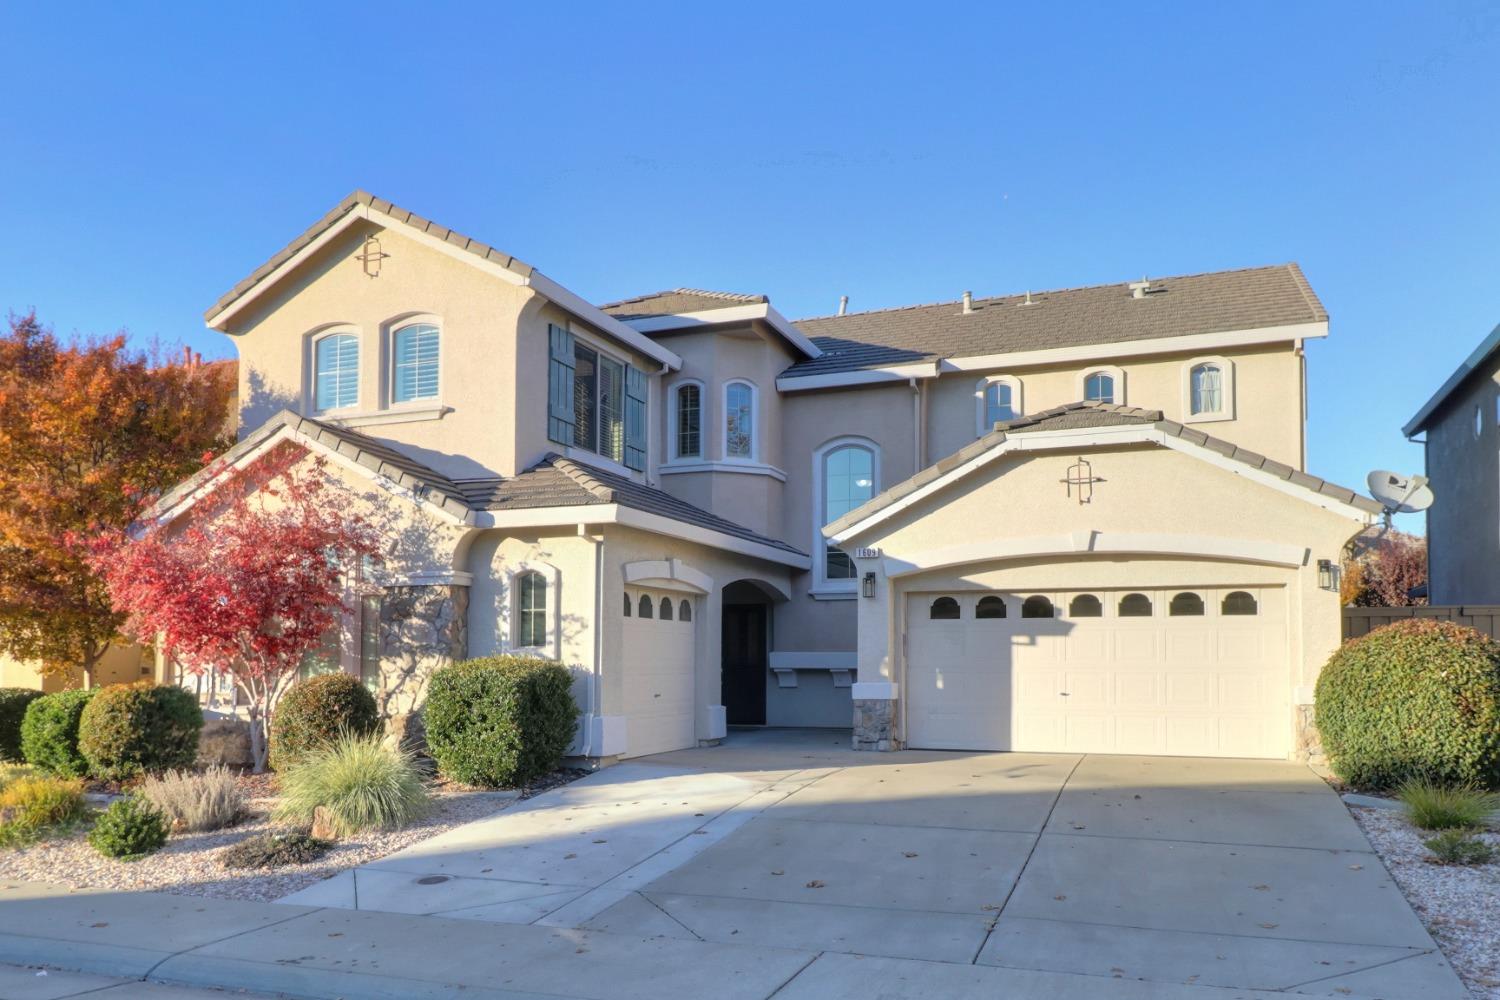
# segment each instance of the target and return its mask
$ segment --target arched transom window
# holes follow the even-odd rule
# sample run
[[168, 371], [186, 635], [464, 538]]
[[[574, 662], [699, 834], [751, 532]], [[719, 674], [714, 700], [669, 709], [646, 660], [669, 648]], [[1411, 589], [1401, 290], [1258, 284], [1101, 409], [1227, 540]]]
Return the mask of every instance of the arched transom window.
[[[871, 447], [853, 443], [837, 445], [823, 452], [819, 469], [822, 506], [820, 528], [836, 520], [871, 499], [875, 492], [875, 454]], [[824, 541], [824, 580], [855, 580], [857, 573], [851, 557], [831, 543]]]

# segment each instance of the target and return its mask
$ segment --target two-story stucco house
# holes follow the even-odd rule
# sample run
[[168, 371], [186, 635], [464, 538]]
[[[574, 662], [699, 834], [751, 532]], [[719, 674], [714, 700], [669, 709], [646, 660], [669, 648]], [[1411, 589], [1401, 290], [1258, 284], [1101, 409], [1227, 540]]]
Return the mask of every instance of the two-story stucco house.
[[1431, 605], [1500, 604], [1500, 327], [1496, 327], [1470, 354], [1405, 425], [1402, 432], [1412, 440], [1423, 434], [1426, 474], [1438, 501], [1426, 511], [1428, 558], [1428, 594]]
[[[1327, 335], [1327, 315], [1295, 264], [789, 321], [763, 296], [678, 289], [598, 306], [520, 260], [363, 193], [354, 194], [224, 296], [206, 316], [240, 351], [242, 429], [231, 463], [248, 463], [275, 441], [294, 440], [325, 460], [389, 526], [380, 595], [365, 600], [332, 657], [398, 702], [418, 703], [424, 671], [451, 658], [524, 649], [570, 665], [583, 718], [576, 751], [593, 757], [636, 756], [718, 739], [730, 724], [850, 727], [859, 746], [1286, 757], [1296, 751], [1318, 669], [1339, 640], [1339, 605], [1327, 568], [1379, 507], [1305, 473], [1305, 343]], [[205, 484], [194, 480], [163, 501], [158, 515], [172, 519]]]

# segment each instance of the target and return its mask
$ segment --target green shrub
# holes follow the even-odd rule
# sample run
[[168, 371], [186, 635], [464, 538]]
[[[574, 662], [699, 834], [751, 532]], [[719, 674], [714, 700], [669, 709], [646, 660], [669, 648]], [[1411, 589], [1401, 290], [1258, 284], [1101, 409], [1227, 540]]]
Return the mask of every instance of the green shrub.
[[138, 793], [166, 816], [174, 828], [188, 832], [216, 830], [234, 823], [245, 813], [245, 797], [233, 772], [222, 766], [213, 766], [201, 773], [171, 770], [160, 776], [149, 776], [141, 786]]
[[278, 818], [304, 824], [313, 822], [320, 808], [334, 835], [343, 836], [373, 828], [388, 829], [403, 826], [426, 814], [430, 806], [421, 771], [414, 755], [385, 745], [380, 736], [345, 734], [308, 752], [279, 777], [282, 798], [276, 813]]
[[174, 768], [188, 768], [195, 762], [203, 719], [194, 695], [174, 685], [122, 685], [102, 688], [84, 708], [80, 722], [79, 747], [93, 776], [108, 780], [118, 780]]
[[1394, 788], [1409, 777], [1424, 777], [1441, 784], [1500, 787], [1500, 645], [1473, 629], [1442, 621], [1411, 619], [1386, 626], [1343, 645], [1327, 662], [1316, 685], [1316, 722], [1333, 771], [1350, 785], [1377, 790]]
[[578, 710], [571, 694], [572, 680], [568, 670], [556, 662], [532, 657], [502, 656], [465, 661], [434, 671], [424, 715], [429, 750], [445, 777], [467, 784], [500, 787], [519, 787], [555, 769], [574, 739]]
[[87, 817], [88, 811], [81, 781], [42, 776], [24, 776], [9, 782], [0, 793], [0, 846], [14, 846], [34, 841], [48, 831], [62, 831]]
[[1436, 863], [1452, 865], [1477, 865], [1488, 864], [1496, 859], [1496, 851], [1490, 844], [1474, 836], [1471, 830], [1448, 829], [1423, 843], [1435, 856], [1432, 860]]
[[66, 777], [82, 777], [87, 774], [88, 764], [79, 750], [79, 728], [83, 710], [99, 689], [73, 689], [46, 695], [31, 703], [27, 709], [21, 730], [22, 753], [27, 762], [51, 773]]
[[279, 771], [289, 767], [310, 750], [330, 742], [343, 733], [366, 735], [376, 732], [380, 726], [379, 712], [373, 695], [357, 677], [341, 672], [333, 672], [312, 677], [297, 683], [287, 692], [276, 707], [269, 745], [269, 762], [272, 768]]
[[1470, 829], [1483, 826], [1500, 808], [1500, 796], [1470, 787], [1439, 784], [1424, 778], [1412, 778], [1402, 783], [1397, 790], [1397, 798], [1403, 803], [1407, 816], [1414, 825], [1427, 830]]
[[88, 841], [101, 855], [123, 861], [136, 860], [160, 849], [166, 842], [168, 834], [168, 818], [152, 804], [137, 796], [129, 796], [113, 802], [101, 815], [88, 835]]
[[233, 869], [259, 869], [312, 862], [324, 854], [333, 846], [331, 841], [315, 838], [305, 831], [300, 830], [281, 833], [273, 832], [250, 837], [223, 850], [219, 856], [222, 866]]
[[33, 689], [13, 688], [0, 688], [0, 761], [19, 761], [23, 760], [21, 746], [21, 732], [22, 722], [28, 707], [31, 703], [42, 696], [42, 692]]

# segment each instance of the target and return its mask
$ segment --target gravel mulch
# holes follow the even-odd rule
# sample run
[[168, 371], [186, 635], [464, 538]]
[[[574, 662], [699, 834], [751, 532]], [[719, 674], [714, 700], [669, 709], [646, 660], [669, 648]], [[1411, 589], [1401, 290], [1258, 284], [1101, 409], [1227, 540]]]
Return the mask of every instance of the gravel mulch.
[[162, 850], [132, 863], [101, 857], [85, 840], [85, 832], [19, 849], [0, 851], [0, 878], [48, 882], [72, 887], [165, 892], [184, 895], [260, 901], [274, 900], [350, 868], [369, 863], [461, 825], [495, 814], [517, 801], [584, 776], [588, 771], [561, 768], [523, 790], [519, 798], [514, 792], [494, 792], [441, 784], [433, 789], [433, 811], [421, 821], [399, 830], [369, 832], [338, 842], [327, 854], [313, 862], [267, 870], [233, 870], [222, 867], [217, 857], [223, 848], [251, 836], [280, 828], [269, 819], [274, 785], [271, 776], [243, 775], [240, 780], [250, 799], [251, 815], [233, 827], [205, 833], [174, 834]]
[[[1500, 1000], [1500, 863], [1469, 867], [1435, 864], [1422, 842], [1433, 834], [1414, 828], [1399, 810], [1354, 807], [1350, 811], [1451, 964], [1475, 996], [1487, 1000]], [[1481, 838], [1500, 849], [1500, 833], [1482, 833]]]

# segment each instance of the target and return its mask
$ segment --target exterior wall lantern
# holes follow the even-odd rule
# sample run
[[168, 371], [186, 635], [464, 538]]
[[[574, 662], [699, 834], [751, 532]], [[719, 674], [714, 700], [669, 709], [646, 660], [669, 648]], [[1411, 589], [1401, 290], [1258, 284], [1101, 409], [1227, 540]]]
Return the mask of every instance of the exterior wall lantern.
[[862, 582], [862, 594], [864, 598], [874, 598], [876, 593], [876, 574], [872, 571], [868, 571], [863, 575]]
[[1318, 586], [1325, 591], [1337, 591], [1339, 587], [1339, 567], [1329, 559], [1319, 559], [1318, 564]]

